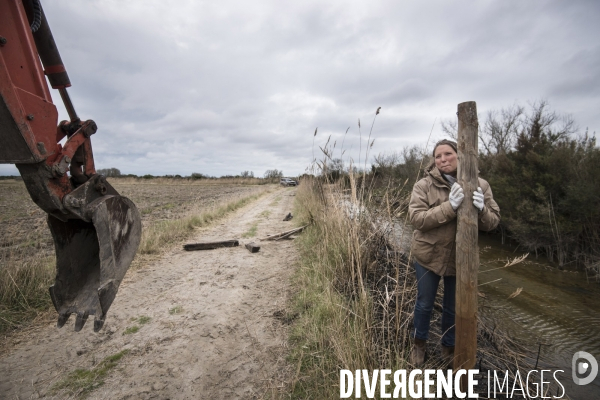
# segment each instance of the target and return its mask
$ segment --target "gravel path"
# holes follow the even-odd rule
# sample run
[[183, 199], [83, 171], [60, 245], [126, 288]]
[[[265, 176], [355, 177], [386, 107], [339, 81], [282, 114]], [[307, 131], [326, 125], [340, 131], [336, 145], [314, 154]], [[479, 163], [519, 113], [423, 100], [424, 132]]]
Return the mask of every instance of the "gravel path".
[[[242, 245], [261, 237], [293, 228], [292, 222], [282, 222], [283, 217], [292, 210], [295, 188], [279, 188], [239, 210], [217, 225], [202, 229], [186, 242], [239, 239], [240, 247], [206, 251], [184, 252], [180, 243], [159, 260], [136, 271], [129, 271], [109, 312], [104, 328], [98, 333], [93, 333], [91, 321], [78, 333], [73, 332], [74, 317], [60, 330], [52, 323], [17, 339], [9, 353], [0, 356], [0, 398], [15, 399], [74, 397], [66, 392], [52, 394], [51, 387], [77, 368], [92, 369], [105, 358], [127, 350], [117, 365], [104, 379], [105, 383], [88, 394], [89, 399], [242, 399], [274, 397], [284, 385], [290, 367], [285, 364], [287, 328], [282, 318], [290, 290], [290, 277], [297, 262], [297, 253], [292, 240], [260, 242], [261, 250], [253, 255]], [[244, 233], [250, 232], [255, 225], [256, 238], [244, 238]]]

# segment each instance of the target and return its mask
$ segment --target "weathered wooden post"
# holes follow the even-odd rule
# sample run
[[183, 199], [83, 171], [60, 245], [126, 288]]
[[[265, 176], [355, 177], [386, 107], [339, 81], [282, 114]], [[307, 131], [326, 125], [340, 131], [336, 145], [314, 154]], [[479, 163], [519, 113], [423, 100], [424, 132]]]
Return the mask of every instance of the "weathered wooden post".
[[[459, 161], [457, 175], [458, 183], [462, 186], [465, 197], [458, 210], [457, 223], [456, 250], [456, 266], [457, 270], [456, 283], [456, 343], [455, 348], [454, 369], [470, 369], [474, 367], [476, 362], [477, 342], [477, 293], [479, 260], [478, 245], [478, 211], [473, 205], [473, 192], [477, 190], [478, 184], [478, 124], [476, 102], [465, 102], [458, 104], [458, 157]], [[461, 386], [466, 388], [466, 375], [465, 380], [461, 381]]]

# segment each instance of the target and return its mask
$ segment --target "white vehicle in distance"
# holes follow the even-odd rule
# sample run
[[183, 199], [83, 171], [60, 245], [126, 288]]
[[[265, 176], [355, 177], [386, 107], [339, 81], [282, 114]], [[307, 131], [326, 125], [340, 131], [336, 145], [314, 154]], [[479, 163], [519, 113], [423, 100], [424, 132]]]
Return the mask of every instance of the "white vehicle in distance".
[[283, 178], [280, 180], [280, 184], [283, 186], [297, 186], [297, 182], [294, 180], [290, 178]]

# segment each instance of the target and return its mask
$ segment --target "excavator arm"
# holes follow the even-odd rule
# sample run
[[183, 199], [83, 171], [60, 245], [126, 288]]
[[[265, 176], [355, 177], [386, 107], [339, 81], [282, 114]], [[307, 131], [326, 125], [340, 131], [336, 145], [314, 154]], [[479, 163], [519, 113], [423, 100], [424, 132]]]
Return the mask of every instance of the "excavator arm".
[[[141, 237], [141, 218], [133, 202], [122, 196], [106, 181], [105, 177], [96, 173], [90, 137], [98, 131], [94, 120], [79, 120], [67, 91], [71, 84], [39, 0], [0, 0], [0, 163], [14, 163], [18, 169], [33, 201], [48, 214], [47, 220], [54, 242], [56, 253], [56, 279], [50, 290], [50, 296], [58, 314], [58, 327], [62, 327], [72, 314], [76, 314], [75, 331], [81, 330], [90, 315], [94, 315], [94, 331], [100, 330], [122, 280], [136, 253]], [[58, 112], [52, 101], [46, 77], [53, 89], [58, 90], [71, 120], [58, 123]], [[66, 137], [64, 145], [59, 144]]]

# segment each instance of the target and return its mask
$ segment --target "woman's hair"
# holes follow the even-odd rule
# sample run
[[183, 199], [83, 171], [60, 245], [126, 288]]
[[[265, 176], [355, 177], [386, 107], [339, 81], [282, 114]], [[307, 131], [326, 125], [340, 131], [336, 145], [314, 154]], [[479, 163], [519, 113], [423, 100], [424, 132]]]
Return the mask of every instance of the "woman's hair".
[[446, 145], [450, 146], [457, 154], [457, 143], [454, 141], [446, 139], [444, 139], [439, 141], [435, 144], [432, 154], [435, 158], [435, 151], [438, 146], [442, 145]]

